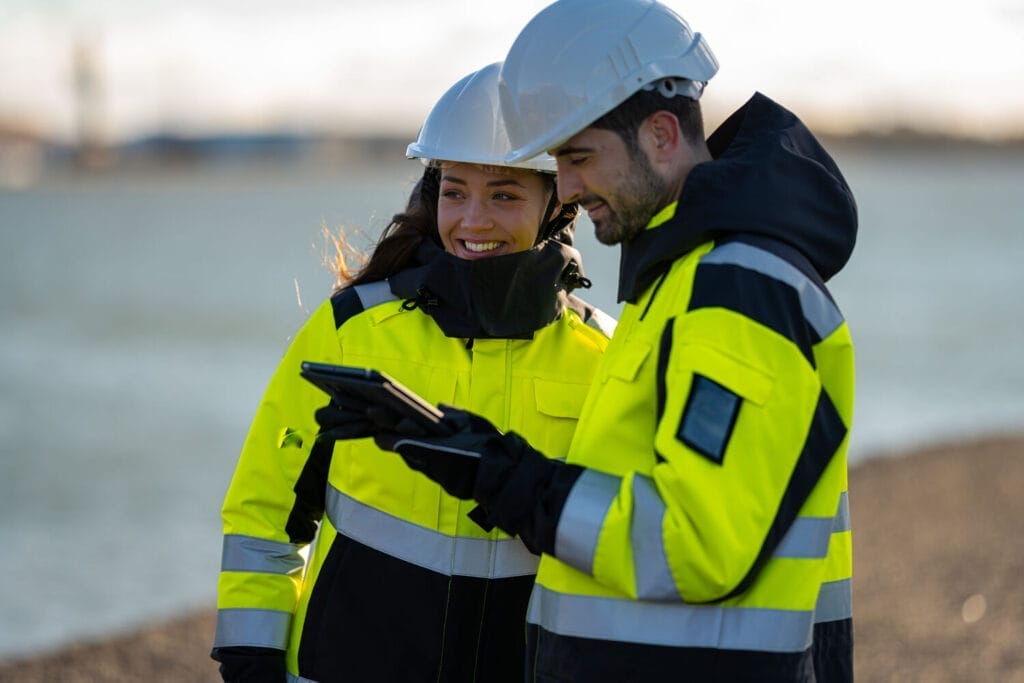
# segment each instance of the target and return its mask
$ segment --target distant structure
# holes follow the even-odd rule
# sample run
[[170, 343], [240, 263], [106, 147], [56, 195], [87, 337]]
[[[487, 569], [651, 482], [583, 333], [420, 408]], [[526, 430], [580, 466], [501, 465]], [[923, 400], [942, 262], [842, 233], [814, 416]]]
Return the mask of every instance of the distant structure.
[[102, 84], [95, 52], [92, 42], [80, 37], [72, 47], [72, 85], [75, 104], [76, 120], [77, 161], [82, 167], [93, 168], [109, 166], [114, 160], [114, 154], [109, 145], [106, 136], [106, 126]]

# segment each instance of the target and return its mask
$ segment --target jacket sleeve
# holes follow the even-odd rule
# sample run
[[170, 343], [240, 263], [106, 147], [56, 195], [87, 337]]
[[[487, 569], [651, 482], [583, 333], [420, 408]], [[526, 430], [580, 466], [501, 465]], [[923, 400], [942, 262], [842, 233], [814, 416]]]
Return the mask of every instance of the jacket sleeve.
[[[784, 261], [740, 249], [706, 258], [697, 268], [690, 302], [663, 326], [656, 371], [657, 418], [652, 471], [615, 476], [588, 468], [576, 479], [559, 513], [552, 554], [602, 583], [633, 598], [698, 603], [723, 600], [744, 590], [780, 545], [828, 463], [844, 441], [848, 429], [822, 384], [815, 360], [815, 349], [826, 336], [848, 334], [843, 320], [825, 292]], [[787, 540], [785, 551], [801, 555]]]
[[302, 360], [340, 364], [342, 357], [330, 301], [314, 312], [292, 341], [270, 381], [254, 417], [223, 504], [223, 549], [217, 601], [218, 613], [214, 651], [224, 648], [259, 648], [286, 650], [292, 613], [297, 601], [305, 562], [299, 551], [312, 541], [324, 509], [324, 489], [332, 448], [316, 446], [315, 410], [328, 402], [327, 396], [299, 375]]

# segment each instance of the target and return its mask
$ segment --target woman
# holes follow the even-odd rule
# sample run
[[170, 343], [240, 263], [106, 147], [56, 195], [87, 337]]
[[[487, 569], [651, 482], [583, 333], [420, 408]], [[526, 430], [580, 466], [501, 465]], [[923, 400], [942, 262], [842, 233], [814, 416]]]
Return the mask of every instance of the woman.
[[[518, 540], [477, 526], [469, 516], [472, 509], [405, 465], [398, 456], [378, 450], [370, 438], [333, 442], [335, 436], [370, 436], [357, 411], [348, 412], [298, 376], [302, 360], [369, 367], [384, 371], [431, 402], [457, 405], [487, 416], [499, 428], [514, 429], [553, 454], [567, 451], [592, 373], [611, 333], [595, 324], [607, 318], [568, 293], [586, 282], [579, 268], [579, 254], [569, 246], [577, 208], [558, 205], [551, 157], [508, 167], [502, 161], [509, 148], [497, 103], [498, 63], [465, 77], [438, 101], [407, 154], [428, 164], [403, 213], [394, 217], [363, 269], [311, 315], [295, 338], [270, 383], [248, 435], [222, 511], [225, 533], [214, 652], [225, 680], [296, 681], [515, 681], [522, 680], [525, 613], [537, 560]], [[316, 540], [307, 562], [298, 551]]]

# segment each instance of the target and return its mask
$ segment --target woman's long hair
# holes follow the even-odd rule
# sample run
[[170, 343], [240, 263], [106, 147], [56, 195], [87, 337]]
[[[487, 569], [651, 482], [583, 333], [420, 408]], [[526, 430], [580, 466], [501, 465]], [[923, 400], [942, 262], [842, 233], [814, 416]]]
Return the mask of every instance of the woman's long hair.
[[[336, 279], [335, 293], [351, 286], [382, 280], [403, 269], [411, 261], [419, 247], [425, 240], [432, 239], [440, 244], [437, 228], [437, 210], [440, 174], [437, 168], [427, 167], [411, 192], [405, 211], [394, 215], [382, 232], [369, 258], [361, 257], [350, 247], [343, 234], [331, 235], [336, 250], [332, 265]], [[364, 262], [355, 272], [349, 265], [349, 260], [354, 257]]]
[[[437, 212], [440, 184], [440, 169], [436, 167], [427, 167], [411, 192], [405, 211], [394, 215], [381, 234], [369, 258], [361, 257], [347, 242], [343, 234], [330, 236], [336, 251], [331, 265], [336, 277], [335, 293], [352, 286], [383, 280], [404, 269], [414, 257], [421, 244], [428, 238], [441, 245], [437, 224]], [[539, 239], [548, 238], [574, 222], [578, 212], [578, 204], [563, 205], [560, 214], [547, 223]], [[541, 174], [549, 191], [553, 193], [552, 203], [557, 192], [554, 176], [549, 174]], [[364, 263], [355, 273], [349, 265], [349, 259], [354, 258]]]

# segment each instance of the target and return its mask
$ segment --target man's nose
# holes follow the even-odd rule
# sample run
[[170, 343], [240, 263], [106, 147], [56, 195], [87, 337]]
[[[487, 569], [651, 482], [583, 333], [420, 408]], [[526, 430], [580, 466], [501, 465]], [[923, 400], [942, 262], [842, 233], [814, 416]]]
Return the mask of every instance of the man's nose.
[[560, 159], [557, 162], [557, 181], [558, 199], [561, 203], [566, 204], [572, 203], [578, 201], [582, 194], [583, 187], [578, 175], [570, 164], [566, 160]]

